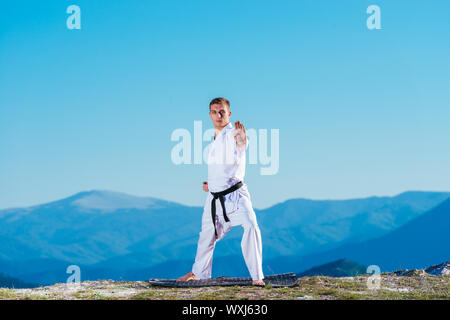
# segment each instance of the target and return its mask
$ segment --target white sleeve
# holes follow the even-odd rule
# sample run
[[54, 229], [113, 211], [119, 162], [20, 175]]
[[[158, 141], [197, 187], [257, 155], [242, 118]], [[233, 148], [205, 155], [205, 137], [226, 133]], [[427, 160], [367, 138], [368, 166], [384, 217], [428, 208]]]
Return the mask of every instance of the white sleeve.
[[235, 137], [234, 138], [235, 130], [231, 130], [229, 131], [231, 132], [227, 133], [225, 141], [226, 145], [226, 152], [227, 156], [231, 156], [232, 158], [232, 163], [237, 163], [240, 159], [243, 147], [239, 148], [237, 144]]

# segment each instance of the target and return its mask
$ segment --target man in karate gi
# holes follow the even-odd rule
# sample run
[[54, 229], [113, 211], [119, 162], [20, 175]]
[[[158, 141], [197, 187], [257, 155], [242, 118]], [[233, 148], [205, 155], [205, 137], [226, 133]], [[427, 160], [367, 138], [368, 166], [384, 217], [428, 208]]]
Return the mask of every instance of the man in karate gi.
[[229, 121], [231, 114], [229, 101], [224, 98], [215, 98], [210, 103], [210, 116], [215, 128], [215, 135], [210, 147], [208, 158], [208, 181], [203, 183], [203, 190], [208, 193], [204, 206], [201, 230], [199, 237], [196, 256], [191, 272], [177, 279], [177, 281], [187, 281], [211, 278], [212, 260], [216, 242], [223, 238], [228, 231], [234, 226], [241, 225], [244, 229], [241, 246], [245, 262], [251, 276], [253, 285], [264, 286], [262, 266], [262, 245], [261, 236], [255, 213], [252, 207], [251, 199], [246, 185], [243, 181], [245, 173], [246, 157], [245, 152], [248, 147], [248, 143], [244, 125], [239, 121], [235, 121], [235, 129]]

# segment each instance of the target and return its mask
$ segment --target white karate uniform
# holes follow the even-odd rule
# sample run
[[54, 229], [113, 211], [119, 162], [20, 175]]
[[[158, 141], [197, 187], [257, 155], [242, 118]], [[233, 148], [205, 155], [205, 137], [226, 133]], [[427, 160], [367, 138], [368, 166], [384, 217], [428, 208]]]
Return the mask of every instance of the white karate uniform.
[[[252, 280], [262, 280], [264, 277], [262, 269], [262, 245], [261, 236], [255, 213], [252, 207], [251, 198], [244, 180], [246, 159], [245, 152], [248, 147], [248, 140], [246, 145], [239, 147], [234, 139], [235, 129], [229, 122], [219, 133], [209, 146], [208, 161], [208, 185], [209, 191], [204, 206], [201, 230], [199, 237], [196, 256], [192, 271], [198, 278], [203, 279], [211, 278], [212, 260], [215, 243], [224, 237], [232, 227], [240, 225], [244, 228], [244, 232], [241, 243], [241, 247], [245, 262], [251, 276]], [[218, 236], [215, 240], [215, 232], [211, 214], [211, 202], [214, 196], [209, 192], [221, 192], [240, 181], [244, 183], [241, 188], [224, 196], [225, 200], [225, 208], [229, 223], [224, 220], [223, 211], [219, 199], [216, 199], [216, 227]]]

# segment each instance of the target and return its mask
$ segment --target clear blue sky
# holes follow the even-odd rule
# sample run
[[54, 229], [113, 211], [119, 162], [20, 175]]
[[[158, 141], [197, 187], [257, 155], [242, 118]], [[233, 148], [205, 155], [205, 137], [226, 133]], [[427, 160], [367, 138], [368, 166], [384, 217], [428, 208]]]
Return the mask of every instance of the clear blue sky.
[[[207, 165], [174, 165], [169, 155], [175, 143], [170, 140], [171, 132], [179, 127], [193, 131], [194, 120], [202, 120], [205, 129], [211, 127], [207, 103], [216, 96], [225, 96], [231, 100], [232, 121], [241, 120], [247, 128], [280, 130], [280, 166], [278, 174], [271, 176], [259, 175], [260, 165], [247, 165], [246, 180], [255, 208], [263, 208], [290, 198], [335, 199], [392, 195], [408, 190], [450, 190], [450, 40], [450, 1], [244, 1], [240, 0], [146, 1], [18, 1], [3, 2], [0, 17], [0, 208], [34, 205], [63, 198], [84, 190], [105, 189], [172, 200], [191, 205], [203, 205], [206, 195], [201, 189], [201, 182], [207, 178]], [[68, 30], [66, 9], [71, 3], [81, 7], [81, 30]], [[368, 30], [366, 9], [371, 3], [381, 7], [381, 30]]]

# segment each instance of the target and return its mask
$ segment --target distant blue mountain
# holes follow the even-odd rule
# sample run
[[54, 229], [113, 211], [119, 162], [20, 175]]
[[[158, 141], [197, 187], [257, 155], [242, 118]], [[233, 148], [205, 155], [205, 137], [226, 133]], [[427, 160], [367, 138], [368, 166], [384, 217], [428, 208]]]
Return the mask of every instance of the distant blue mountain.
[[323, 265], [317, 266], [297, 274], [297, 277], [326, 276], [335, 277], [350, 277], [366, 274], [367, 267], [350, 260], [344, 259], [340, 259], [335, 261], [330, 262]]
[[37, 284], [27, 283], [19, 279], [11, 277], [2, 273], [0, 273], [0, 288], [31, 288], [39, 286]]
[[[65, 272], [68, 265], [75, 264], [82, 267], [82, 273], [87, 277], [150, 277], [152, 273], [163, 275], [173, 274], [192, 265], [195, 255], [203, 208], [189, 206], [150, 197], [137, 197], [117, 192], [93, 190], [79, 193], [64, 199], [31, 207], [0, 210], [0, 271], [29, 282], [46, 283], [65, 281], [68, 276]], [[282, 256], [294, 257], [320, 253], [348, 243], [366, 240], [384, 235], [404, 225], [448, 198], [450, 193], [440, 192], [406, 192], [393, 197], [374, 197], [346, 200], [322, 200], [292, 199], [263, 210], [255, 210], [263, 237], [263, 258], [270, 263], [264, 266], [268, 275], [277, 268], [271, 261]], [[220, 261], [213, 269], [213, 274], [223, 272], [227, 275], [235, 275], [227, 271], [248, 275], [242, 256], [240, 245], [243, 229], [238, 227], [231, 230], [224, 239], [217, 243], [213, 263]], [[303, 269], [290, 269], [295, 272]], [[331, 261], [327, 260], [313, 265]]]
[[289, 200], [258, 213], [258, 217], [265, 243], [270, 243], [276, 251], [272, 254], [266, 250], [266, 257], [285, 255], [291, 255], [295, 252], [302, 255], [326, 250], [347, 243], [366, 240], [386, 234], [422, 214], [448, 198], [450, 193], [428, 192], [403, 192], [395, 197], [371, 197], [359, 199], [341, 200], [319, 200], [297, 199]]
[[379, 265], [381, 272], [412, 268], [422, 269], [428, 266], [441, 263], [450, 260], [450, 198], [422, 215], [412, 220], [395, 230], [383, 236], [365, 241], [346, 244], [328, 251], [304, 256], [286, 256], [268, 260], [264, 263], [272, 265], [276, 272], [285, 272], [295, 269], [304, 270], [313, 266], [321, 264], [338, 259], [345, 258], [366, 265]]
[[[130, 253], [128, 247], [151, 235], [166, 233], [170, 235], [172, 230], [179, 229], [190, 235], [195, 234], [198, 228], [199, 209], [195, 207], [190, 207], [172, 202], [152, 198], [136, 197], [116, 192], [106, 191], [91, 191], [79, 193], [71, 197], [42, 205], [24, 208], [0, 210], [0, 255], [0, 259], [13, 261], [46, 258], [66, 261], [75, 264], [90, 264], [121, 255]], [[153, 254], [157, 262], [165, 257], [154, 252]], [[150, 249], [145, 252], [150, 256]], [[160, 238], [160, 244], [164, 243]]]

